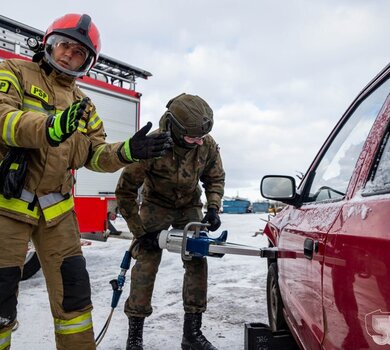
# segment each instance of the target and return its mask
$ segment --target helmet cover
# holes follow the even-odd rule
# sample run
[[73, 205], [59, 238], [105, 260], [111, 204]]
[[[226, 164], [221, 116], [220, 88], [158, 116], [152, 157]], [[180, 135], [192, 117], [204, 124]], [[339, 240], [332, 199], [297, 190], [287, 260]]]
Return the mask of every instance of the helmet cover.
[[190, 145], [183, 140], [184, 136], [194, 137], [197, 138], [202, 137], [210, 132], [213, 126], [213, 112], [208, 103], [198, 96], [184, 93], [170, 100], [167, 105], [168, 110], [167, 113], [167, 119], [170, 124], [170, 129], [172, 133], [172, 136], [175, 142], [190, 148], [194, 147], [196, 145]]

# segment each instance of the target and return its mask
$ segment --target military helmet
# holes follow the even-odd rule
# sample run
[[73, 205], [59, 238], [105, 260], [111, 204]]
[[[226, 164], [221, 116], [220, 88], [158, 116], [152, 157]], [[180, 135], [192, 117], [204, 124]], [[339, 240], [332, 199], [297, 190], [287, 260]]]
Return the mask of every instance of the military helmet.
[[166, 106], [168, 110], [166, 114], [167, 118], [174, 141], [183, 144], [183, 136], [196, 137], [201, 137], [209, 133], [213, 126], [213, 112], [208, 103], [198, 96], [183, 93], [178, 96], [170, 100]]

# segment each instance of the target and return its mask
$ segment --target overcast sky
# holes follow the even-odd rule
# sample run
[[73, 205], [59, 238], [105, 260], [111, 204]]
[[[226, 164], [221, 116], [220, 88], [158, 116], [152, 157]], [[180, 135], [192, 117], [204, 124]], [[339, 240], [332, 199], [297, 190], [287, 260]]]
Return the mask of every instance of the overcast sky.
[[189, 0], [144, 0], [140, 1], [122, 0], [70, 0], [59, 2], [37, 0], [33, 1], [8, 1], [1, 6], [1, 14], [44, 31], [54, 19], [66, 13], [88, 13], [101, 31], [102, 53], [151, 72], [153, 76], [147, 80], [138, 80], [136, 90], [142, 93], [141, 124], [152, 121], [156, 127], [168, 100], [182, 92], [196, 94], [207, 100], [214, 111], [215, 122], [212, 134], [220, 146], [226, 174], [226, 195], [246, 197], [252, 200], [260, 199], [259, 184], [263, 175], [272, 173], [293, 175], [306, 171], [312, 159], [337, 121], [364, 85], [390, 61], [390, 48], [388, 44], [390, 1], [386, 0]]

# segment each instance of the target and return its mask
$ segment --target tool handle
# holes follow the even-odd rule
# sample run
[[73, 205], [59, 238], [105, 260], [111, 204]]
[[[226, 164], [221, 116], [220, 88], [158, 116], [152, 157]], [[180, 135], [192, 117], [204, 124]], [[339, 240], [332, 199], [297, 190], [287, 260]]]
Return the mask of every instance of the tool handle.
[[123, 269], [128, 270], [130, 268], [131, 258], [130, 251], [126, 251], [121, 264], [120, 267]]
[[194, 232], [190, 231], [193, 233], [193, 238], [198, 238], [200, 235], [200, 229], [203, 227], [207, 227], [211, 225], [207, 223], [195, 222], [189, 222], [184, 228], [183, 232], [182, 247], [181, 255], [183, 260], [187, 260], [187, 261], [192, 259], [192, 257], [187, 250], [187, 244], [189, 231], [191, 227], [195, 227], [195, 231]]
[[113, 293], [112, 301], [111, 303], [111, 307], [114, 308], [118, 305], [119, 300], [122, 293], [122, 289], [117, 289], [119, 290], [114, 290]]

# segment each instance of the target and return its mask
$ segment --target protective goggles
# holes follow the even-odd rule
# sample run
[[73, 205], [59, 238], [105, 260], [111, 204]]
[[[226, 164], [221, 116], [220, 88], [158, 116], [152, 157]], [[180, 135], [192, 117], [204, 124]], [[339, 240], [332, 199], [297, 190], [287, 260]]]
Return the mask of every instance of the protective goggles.
[[65, 51], [70, 51], [73, 56], [78, 56], [81, 60], [82, 58], [83, 63], [86, 61], [89, 55], [89, 50], [84, 46], [76, 41], [69, 38], [62, 36], [56, 35], [54, 36], [55, 40], [53, 43], [53, 47], [58, 48]]
[[202, 123], [190, 125], [185, 126], [180, 123], [170, 111], [167, 111], [166, 114], [168, 117], [169, 125], [172, 129], [172, 131], [177, 133], [179, 135], [192, 135], [197, 134], [199, 135], [201, 129], [201, 136], [190, 136], [191, 138], [195, 138], [202, 137], [206, 134], [210, 132], [211, 129], [210, 124], [208, 121]]
[[190, 144], [192, 144], [197, 143], [195, 144], [201, 145], [203, 144], [203, 140], [206, 135], [205, 135], [201, 137], [191, 137], [186, 135], [184, 136], [183, 137], [184, 141]]

